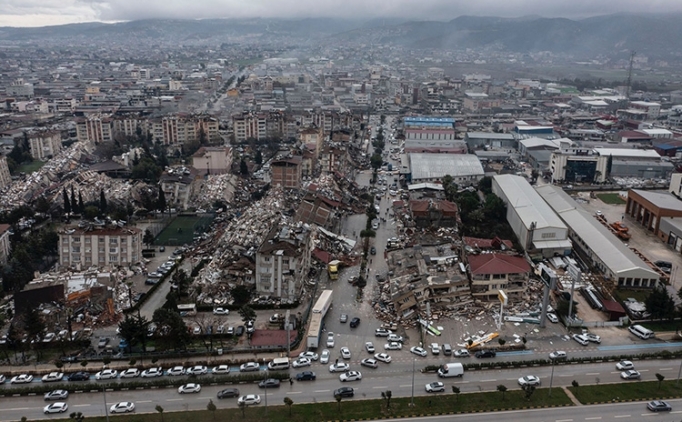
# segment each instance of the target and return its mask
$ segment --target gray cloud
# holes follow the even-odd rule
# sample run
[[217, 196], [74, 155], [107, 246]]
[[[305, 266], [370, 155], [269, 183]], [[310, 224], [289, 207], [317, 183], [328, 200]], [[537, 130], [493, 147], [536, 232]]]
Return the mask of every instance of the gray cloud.
[[109, 0], [1, 0], [0, 5], [0, 25], [23, 26], [33, 26], [98, 20], [103, 21], [116, 21], [155, 18], [183, 18], [187, 19], [265, 17], [273, 18], [324, 17], [364, 18], [391, 17], [425, 20], [449, 20], [462, 15], [517, 17], [528, 15], [575, 18], [620, 12], [639, 13], [667, 13], [682, 12], [682, 0], [648, 0], [644, 9], [642, 0], [488, 0], [333, 0]]

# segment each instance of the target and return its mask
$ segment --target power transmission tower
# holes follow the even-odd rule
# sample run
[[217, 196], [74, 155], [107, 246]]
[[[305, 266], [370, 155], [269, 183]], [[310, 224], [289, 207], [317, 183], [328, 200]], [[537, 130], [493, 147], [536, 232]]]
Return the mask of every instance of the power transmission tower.
[[625, 97], [629, 100], [630, 93], [632, 81], [632, 75], [634, 58], [636, 54], [636, 51], [632, 50], [630, 56], [629, 65], [627, 78], [626, 87]]

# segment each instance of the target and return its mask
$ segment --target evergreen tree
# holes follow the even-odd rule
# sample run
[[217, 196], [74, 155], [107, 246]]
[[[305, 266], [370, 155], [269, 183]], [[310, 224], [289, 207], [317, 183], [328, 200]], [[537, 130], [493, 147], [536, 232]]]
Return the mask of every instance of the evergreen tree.
[[107, 202], [103, 189], [101, 189], [100, 192], [100, 201], [99, 205], [100, 213], [102, 214], [106, 214], [107, 210]]
[[79, 213], [82, 213], [84, 210], [83, 200], [81, 191], [79, 191], [78, 198], [78, 209]]
[[71, 206], [67, 192], [64, 186], [63, 191], [64, 213], [67, 214], [71, 213]]
[[246, 176], [249, 174], [248, 169], [248, 167], [244, 159], [241, 159], [240, 164], [240, 173], [242, 176]]
[[261, 165], [263, 161], [263, 157], [261, 152], [260, 150], [256, 152], [255, 160], [256, 164]]
[[157, 209], [163, 212], [165, 212], [167, 205], [165, 197], [165, 194], [162, 188], [161, 184], [159, 184], [158, 193], [157, 205]]
[[76, 201], [74, 189], [73, 185], [72, 183], [71, 188], [70, 202], [71, 204], [72, 210], [77, 213], [80, 212]]

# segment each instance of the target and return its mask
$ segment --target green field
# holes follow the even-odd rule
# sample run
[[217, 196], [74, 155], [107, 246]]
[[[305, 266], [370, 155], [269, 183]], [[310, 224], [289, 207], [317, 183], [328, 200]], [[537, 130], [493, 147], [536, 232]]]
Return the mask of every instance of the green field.
[[154, 244], [158, 246], [162, 245], [167, 246], [178, 246], [186, 244], [191, 244], [196, 233], [202, 233], [211, 223], [213, 217], [179, 216], [178, 216], [165, 228], [159, 234], [155, 240]]
[[30, 174], [40, 169], [45, 163], [44, 161], [37, 160], [31, 161], [33, 162], [23, 164], [18, 167], [18, 171], [26, 174]]
[[616, 205], [621, 205], [626, 203], [619, 195], [618, 193], [603, 193], [595, 195], [602, 201], [607, 204]]
[[[603, 385], [594, 385], [574, 387], [569, 387], [569, 389], [578, 400], [583, 404], [600, 403], [615, 401], [631, 401], [660, 399], [678, 397], [682, 396], [682, 385], [676, 385], [676, 380], [667, 380], [663, 381], [660, 387], [658, 381], [632, 381]], [[646, 374], [647, 378], [655, 378], [655, 374]]]

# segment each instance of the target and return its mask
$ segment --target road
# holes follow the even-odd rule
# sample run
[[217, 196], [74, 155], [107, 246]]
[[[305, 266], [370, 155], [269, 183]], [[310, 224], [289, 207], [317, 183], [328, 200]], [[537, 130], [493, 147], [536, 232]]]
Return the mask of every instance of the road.
[[[292, 375], [301, 370], [306, 369], [315, 371], [318, 377], [316, 381], [308, 382], [283, 383], [279, 389], [270, 389], [267, 393], [269, 403], [280, 405], [287, 396], [293, 399], [295, 403], [308, 403], [333, 401], [333, 391], [344, 384], [356, 388], [356, 399], [380, 398], [381, 392], [390, 389], [395, 397], [410, 397], [412, 390], [412, 359], [405, 359], [389, 364], [382, 364], [375, 370], [358, 366], [358, 361], [369, 354], [365, 353], [351, 360], [351, 368], [363, 372], [363, 380], [345, 384], [340, 382], [337, 374], [328, 373], [327, 366], [316, 362], [310, 368], [294, 369], [290, 371]], [[137, 412], [155, 412], [154, 407], [159, 404], [167, 411], [192, 410], [205, 409], [209, 399], [215, 399], [216, 395], [225, 386], [211, 385], [211, 375], [197, 377], [203, 388], [200, 394], [179, 395], [174, 388], [145, 390], [143, 395], [135, 390], [106, 393], [108, 405], [123, 401], [132, 401], [137, 405]], [[511, 389], [518, 389], [517, 379], [525, 375], [535, 375], [541, 378], [544, 387], [549, 387], [552, 367], [538, 367], [523, 369], [467, 371], [462, 378], [444, 379], [445, 385], [458, 385], [462, 393], [484, 391], [494, 391], [501, 383]], [[553, 387], [569, 386], [574, 379], [583, 385], [599, 383], [632, 382], [638, 381], [621, 381], [613, 362], [587, 365], [558, 365], [554, 367]], [[13, 397], [0, 399], [0, 420], [18, 420], [25, 416], [32, 420], [45, 418], [41, 410], [45, 403], [41, 397]], [[103, 415], [104, 395], [100, 392], [73, 393], [67, 401], [71, 410], [81, 411], [87, 416]], [[653, 360], [636, 362], [636, 369], [642, 373], [642, 379], [646, 381], [656, 380], [655, 373], [662, 373], [668, 380], [676, 378], [681, 361], [668, 361]], [[424, 389], [425, 384], [438, 380], [434, 373], [423, 374], [417, 371], [425, 365], [426, 359], [415, 357], [414, 386], [415, 395], [427, 395]], [[260, 394], [265, 399], [265, 392], [254, 383], [236, 385], [241, 394]], [[236, 399], [213, 400], [219, 408], [236, 407]], [[646, 412], [640, 402], [626, 411], [634, 418]], [[552, 409], [552, 419], [546, 419], [546, 412], [539, 420], [562, 420], [555, 413], [559, 409]], [[564, 421], [577, 420], [575, 408]], [[619, 406], [613, 415], [623, 415], [623, 406]], [[92, 383], [83, 389], [89, 391], [95, 389], [96, 382]], [[584, 413], [604, 417], [603, 413]], [[265, 378], [267, 372], [261, 371]]]

